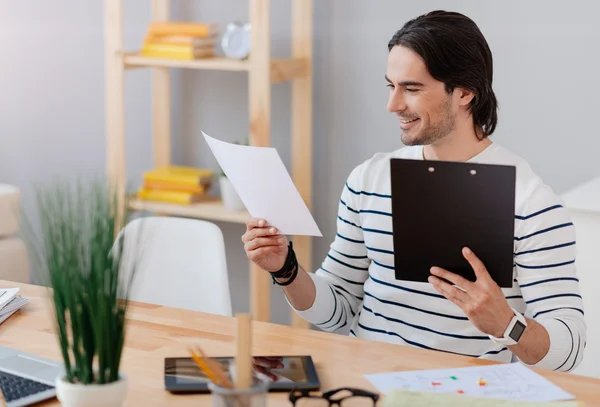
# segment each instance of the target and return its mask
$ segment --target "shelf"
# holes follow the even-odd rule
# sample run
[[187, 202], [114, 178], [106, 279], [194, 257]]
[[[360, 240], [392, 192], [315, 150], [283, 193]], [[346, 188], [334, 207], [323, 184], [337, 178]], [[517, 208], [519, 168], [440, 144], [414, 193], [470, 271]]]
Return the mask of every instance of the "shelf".
[[[272, 84], [290, 81], [290, 145], [294, 154], [291, 161], [291, 176], [300, 193], [309, 205], [312, 194], [313, 128], [313, 32], [314, 0], [292, 0], [291, 5], [291, 44], [289, 57], [282, 59], [272, 57], [271, 50], [271, 0], [247, 0], [248, 20], [251, 26], [251, 55], [246, 61], [218, 56], [194, 60], [178, 60], [141, 56], [141, 49], [129, 49], [125, 52], [124, 0], [105, 0], [104, 29], [106, 137], [107, 176], [118, 183], [119, 202], [126, 199], [132, 211], [139, 210], [162, 216], [173, 216], [243, 224], [251, 217], [247, 211], [233, 212], [226, 210], [220, 200], [189, 205], [147, 201], [127, 195], [127, 173], [125, 96], [127, 71], [150, 70], [151, 84], [151, 110], [148, 118], [152, 123], [153, 167], [172, 165], [172, 97], [171, 68], [247, 73], [248, 138], [257, 146], [271, 146], [273, 107]], [[271, 318], [270, 292], [272, 283], [267, 274], [250, 261], [250, 311], [254, 320], [268, 322]], [[294, 236], [294, 247], [299, 263], [308, 264], [312, 263], [312, 242], [310, 236]], [[151, 21], [171, 21], [171, 0], [152, 0]], [[308, 323], [291, 310], [292, 326], [308, 328]]]
[[224, 58], [218, 57], [193, 60], [176, 60], [157, 58], [152, 58], [141, 56], [136, 53], [126, 53], [123, 58], [125, 68], [146, 67], [159, 67], [180, 68], [195, 69], [214, 70], [237, 71], [249, 71], [249, 62], [246, 60], [239, 60], [228, 58]]
[[138, 199], [130, 199], [129, 204], [130, 208], [136, 210], [140, 210], [185, 217], [216, 221], [221, 221], [245, 224], [251, 215], [246, 211], [230, 211], [225, 208], [220, 200], [202, 203], [187, 205], [182, 205], [159, 202], [146, 201]]
[[[250, 61], [219, 57], [208, 58], [193, 60], [175, 60], [156, 58], [152, 58], [141, 56], [136, 53], [127, 53], [122, 57], [125, 68], [157, 67], [178, 68], [208, 70], [233, 71], [244, 71], [246, 72], [250, 70]], [[305, 59], [275, 59], [271, 61], [271, 82], [276, 83], [308, 75], [308, 61]]]

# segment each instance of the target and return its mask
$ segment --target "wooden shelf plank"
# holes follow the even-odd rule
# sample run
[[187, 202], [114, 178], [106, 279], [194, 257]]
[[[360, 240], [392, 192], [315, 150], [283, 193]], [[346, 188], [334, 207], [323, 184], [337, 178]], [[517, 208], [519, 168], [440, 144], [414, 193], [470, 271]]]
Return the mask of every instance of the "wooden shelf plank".
[[236, 71], [249, 71], [249, 62], [246, 60], [239, 60], [235, 59], [218, 57], [193, 60], [176, 60], [157, 58], [152, 58], [141, 56], [136, 53], [127, 53], [123, 56], [125, 68], [144, 67], [160, 67], [179, 68], [196, 69], [213, 70]]
[[[175, 60], [156, 58], [150, 58], [138, 55], [137, 53], [126, 53], [123, 58], [125, 68], [157, 67], [208, 70], [235, 71], [249, 71], [250, 67], [250, 61], [219, 57], [200, 59], [191, 61], [183, 60]], [[298, 58], [294, 59], [275, 59], [271, 61], [271, 82], [276, 83], [307, 76], [309, 71], [308, 64], [308, 60], [304, 58]]]
[[230, 211], [225, 208], [220, 200], [202, 203], [187, 205], [182, 205], [158, 202], [147, 201], [133, 198], [129, 200], [129, 205], [131, 209], [142, 211], [148, 211], [170, 215], [216, 221], [221, 221], [245, 224], [251, 215], [246, 211]]

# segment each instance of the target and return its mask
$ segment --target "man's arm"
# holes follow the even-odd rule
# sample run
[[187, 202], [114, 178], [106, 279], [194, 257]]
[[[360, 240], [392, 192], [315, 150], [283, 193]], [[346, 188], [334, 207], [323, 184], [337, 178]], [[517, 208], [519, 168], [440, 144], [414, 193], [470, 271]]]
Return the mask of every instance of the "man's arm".
[[[476, 282], [469, 281], [458, 275], [434, 266], [431, 271], [432, 275], [429, 280], [435, 288], [439, 292], [462, 309], [473, 324], [483, 333], [497, 337], [502, 337], [511, 320], [515, 315], [501, 289], [490, 276], [485, 266], [469, 248], [463, 248], [463, 254], [475, 272]], [[517, 344], [509, 347], [516, 356], [526, 364], [536, 364], [548, 353], [550, 346], [549, 334], [544, 327], [535, 321], [530, 319], [524, 332]], [[445, 279], [453, 284], [450, 284], [440, 279]]]
[[370, 261], [367, 254], [360, 217], [360, 194], [361, 186], [359, 180], [361, 165], [352, 171], [342, 191], [338, 207], [337, 232], [326, 257], [323, 261], [320, 268], [313, 273], [308, 273], [300, 267], [295, 281], [289, 285], [283, 287], [288, 302], [299, 316], [323, 330], [328, 331], [334, 331], [347, 325], [357, 313], [364, 294], [364, 283], [368, 277]]
[[[310, 308], [314, 304], [316, 296], [316, 287], [313, 281], [306, 271], [298, 264], [298, 274], [294, 281], [290, 284], [282, 287], [288, 301], [295, 310], [304, 311]], [[290, 279], [278, 279], [279, 282], [285, 283]]]
[[[464, 290], [460, 290], [432, 276], [430, 280], [436, 289], [463, 309], [465, 313], [480, 331], [498, 338], [501, 338], [515, 315], [501, 289], [493, 280], [487, 271], [483, 263], [468, 249], [464, 249], [463, 254], [474, 270], [478, 281], [472, 283], [450, 272], [436, 268], [432, 269], [432, 274], [452, 282]], [[535, 320], [526, 317], [527, 326], [518, 343], [507, 347], [525, 364], [536, 364], [546, 356], [550, 347], [550, 338], [546, 329]]]
[[540, 188], [532, 195], [527, 213], [517, 216], [515, 251], [515, 263], [517, 271], [517, 278], [529, 316], [545, 329], [549, 339], [549, 349], [541, 359], [532, 363], [522, 358], [524, 363], [547, 369], [569, 371], [575, 368], [582, 360], [587, 333], [582, 300], [575, 266], [576, 250], [575, 228], [571, 221], [569, 211], [564, 208], [559, 200], [548, 188]]
[[[277, 280], [282, 286], [288, 302], [297, 314], [309, 322], [326, 331], [334, 331], [347, 325], [356, 314], [363, 299], [364, 283], [368, 277], [369, 260], [361, 226], [360, 211], [360, 165], [352, 171], [342, 192], [338, 210], [337, 233], [328, 253], [320, 268], [314, 273], [307, 273], [300, 264], [293, 280]], [[252, 218], [247, 223], [247, 229], [241, 239], [249, 259], [265, 271], [275, 272], [283, 267], [289, 254], [288, 239], [264, 220]]]
[[516, 345], [509, 346], [509, 348], [523, 363], [531, 365], [539, 363], [548, 353], [550, 346], [550, 338], [546, 329], [536, 321], [527, 317], [527, 327], [519, 341]]
[[[569, 371], [576, 367], [582, 359], [586, 338], [586, 328], [582, 300], [575, 268], [575, 233], [568, 211], [562, 207], [554, 195], [546, 188], [541, 188], [530, 199], [530, 208], [527, 214], [518, 214], [515, 241], [515, 266], [517, 270], [517, 280], [527, 307], [528, 325], [518, 344], [509, 348], [523, 363], [546, 369]], [[475, 271], [478, 280], [473, 283], [443, 269], [433, 268], [430, 281], [438, 291], [460, 307], [479, 330], [495, 337], [501, 337], [514, 314], [499, 286], [492, 280], [484, 266], [474, 254], [467, 250], [462, 252]], [[456, 287], [441, 280], [435, 276], [451, 281]]]

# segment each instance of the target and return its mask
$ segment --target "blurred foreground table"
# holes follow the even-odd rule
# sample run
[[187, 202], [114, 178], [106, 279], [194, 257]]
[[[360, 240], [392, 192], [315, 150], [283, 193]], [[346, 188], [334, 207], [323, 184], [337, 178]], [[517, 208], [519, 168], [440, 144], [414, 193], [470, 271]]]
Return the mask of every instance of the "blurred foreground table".
[[[235, 318], [225, 317], [143, 303], [132, 303], [129, 315], [126, 343], [122, 361], [122, 369], [128, 376], [127, 406], [209, 406], [211, 402], [210, 395], [174, 395], [164, 390], [164, 357], [188, 356], [187, 348], [191, 341], [200, 344], [209, 356], [227, 356], [235, 354]], [[408, 347], [370, 341], [338, 335], [268, 323], [254, 322], [253, 355], [312, 355], [324, 390], [344, 386], [350, 386], [376, 390], [363, 376], [366, 374], [407, 370], [464, 367], [494, 363], [489, 361]], [[52, 324], [50, 302], [47, 288], [0, 280], [0, 288], [21, 287], [20, 294], [29, 298], [31, 302], [0, 325], [0, 344], [36, 354], [51, 359], [60, 360], [60, 352]], [[578, 400], [586, 402], [586, 406], [600, 407], [600, 380], [572, 374], [533, 369], [575, 396]], [[269, 406], [290, 406], [286, 393], [274, 393], [269, 396]], [[44, 406], [60, 405], [56, 399], [39, 405]]]

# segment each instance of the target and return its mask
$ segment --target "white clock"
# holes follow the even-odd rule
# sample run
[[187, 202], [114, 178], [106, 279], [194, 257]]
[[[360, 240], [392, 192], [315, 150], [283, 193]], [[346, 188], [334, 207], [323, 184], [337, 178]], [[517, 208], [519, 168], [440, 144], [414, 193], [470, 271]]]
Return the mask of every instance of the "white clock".
[[233, 22], [228, 24], [227, 25], [225, 31], [221, 39], [221, 46], [225, 55], [230, 58], [240, 59], [244, 59], [248, 57], [250, 52], [251, 42], [250, 23]]

